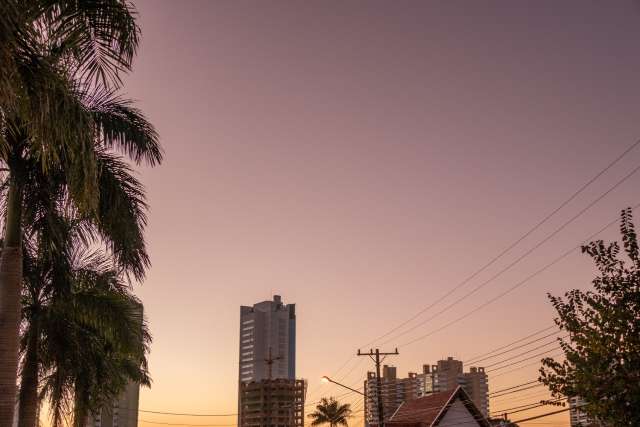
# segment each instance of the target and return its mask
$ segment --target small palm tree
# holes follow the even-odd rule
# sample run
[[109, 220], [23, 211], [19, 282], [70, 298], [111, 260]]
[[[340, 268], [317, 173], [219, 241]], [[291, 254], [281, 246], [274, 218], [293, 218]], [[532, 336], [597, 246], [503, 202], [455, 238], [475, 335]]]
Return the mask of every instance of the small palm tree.
[[311, 426], [317, 426], [323, 424], [328, 424], [332, 427], [339, 426], [337, 425], [348, 426], [347, 419], [351, 417], [352, 410], [350, 404], [341, 404], [332, 397], [330, 399], [322, 398], [320, 402], [316, 407], [316, 410], [307, 416], [312, 419]]
[[25, 242], [24, 272], [22, 356], [19, 414], [19, 427], [36, 427], [38, 408], [43, 398], [48, 397], [53, 426], [61, 426], [67, 415], [72, 415], [74, 427], [84, 427], [88, 414], [115, 398], [129, 381], [149, 385], [146, 357], [150, 338], [143, 316], [141, 303], [131, 292], [121, 273], [110, 257], [101, 251], [83, 247], [76, 235], [71, 235], [67, 247], [55, 248], [52, 252], [41, 240], [36, 247]]

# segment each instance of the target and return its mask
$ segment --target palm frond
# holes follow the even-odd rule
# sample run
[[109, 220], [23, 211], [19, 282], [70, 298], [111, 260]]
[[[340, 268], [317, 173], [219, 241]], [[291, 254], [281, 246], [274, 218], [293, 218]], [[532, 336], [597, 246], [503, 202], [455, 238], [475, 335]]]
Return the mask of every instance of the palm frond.
[[97, 137], [101, 145], [107, 148], [113, 148], [126, 154], [138, 164], [143, 160], [153, 167], [162, 161], [162, 150], [158, 141], [158, 135], [154, 127], [144, 116], [140, 110], [134, 107], [132, 101], [119, 97], [112, 90], [101, 89], [85, 95], [85, 103], [92, 116], [97, 129]]
[[28, 139], [29, 156], [37, 161], [39, 166], [45, 174], [52, 168], [64, 166], [70, 193], [80, 208], [90, 210], [96, 206], [97, 168], [94, 147], [94, 136], [93, 120], [78, 97], [77, 88], [69, 79], [44, 58], [35, 56], [28, 58], [23, 58], [18, 67], [25, 94], [18, 103], [15, 111], [7, 111], [7, 121], [19, 121], [18, 126], [24, 126]]
[[90, 85], [117, 86], [121, 84], [120, 73], [129, 70], [139, 44], [140, 29], [136, 22], [137, 14], [132, 4], [124, 0], [92, 0], [88, 1], [64, 0], [39, 0], [34, 14], [44, 21], [50, 32], [49, 36], [61, 56], [71, 58], [76, 77]]
[[316, 406], [316, 410], [307, 416], [312, 419], [312, 425], [330, 424], [331, 425], [342, 425], [347, 426], [347, 420], [351, 415], [351, 409], [350, 404], [341, 404], [333, 398], [322, 398]]
[[98, 162], [100, 170], [99, 183], [100, 195], [97, 227], [108, 243], [120, 266], [126, 271], [132, 273], [137, 280], [143, 279], [146, 269], [150, 264], [143, 235], [146, 224], [146, 212], [148, 207], [145, 198], [143, 186], [132, 174], [130, 167], [117, 156], [103, 152], [98, 154]]

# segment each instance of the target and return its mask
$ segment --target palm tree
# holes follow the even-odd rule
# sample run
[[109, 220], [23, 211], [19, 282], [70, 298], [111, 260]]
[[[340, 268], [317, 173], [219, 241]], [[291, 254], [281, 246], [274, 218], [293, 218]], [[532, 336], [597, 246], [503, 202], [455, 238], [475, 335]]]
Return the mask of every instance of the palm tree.
[[[139, 30], [135, 21], [135, 13], [126, 0], [96, 0], [89, 2], [66, 0], [3, 1], [1, 12], [8, 12], [0, 20], [0, 41], [8, 41], [0, 47], [0, 87], [3, 93], [0, 97], [0, 162], [4, 164], [8, 177], [3, 245], [0, 261], [0, 358], [3, 362], [0, 366], [0, 425], [10, 425], [14, 408], [20, 310], [20, 286], [22, 279], [22, 242], [24, 219], [25, 182], [33, 166], [46, 174], [63, 173], [69, 201], [82, 216], [96, 218], [101, 234], [123, 232], [107, 204], [99, 199], [98, 186], [114, 181], [100, 171], [100, 161], [110, 162], [109, 154], [96, 149], [98, 140], [104, 149], [114, 148], [123, 150], [138, 162], [145, 160], [152, 165], [158, 163], [161, 157], [156, 134], [136, 109], [113, 96], [113, 90], [118, 87], [120, 73], [129, 69], [138, 44]], [[130, 270], [136, 278], [141, 278], [148, 263], [148, 258], [128, 259], [141, 262], [143, 266]], [[113, 244], [114, 255], [124, 259], [132, 253]], [[106, 111], [111, 118], [115, 117], [116, 121], [103, 120], [101, 113]], [[85, 92], [87, 87], [97, 89], [90, 93]], [[123, 132], [122, 123], [129, 123]], [[143, 134], [151, 138], [140, 139]]]
[[[73, 412], [74, 427], [83, 427], [88, 415], [114, 399], [131, 380], [149, 386], [146, 358], [150, 338], [142, 313], [142, 306], [129, 290], [109, 260], [102, 254], [83, 249], [72, 254], [70, 279], [71, 293], [47, 295], [47, 288], [51, 289], [51, 284], [41, 276], [43, 269], [35, 268], [29, 270], [26, 288], [25, 325], [22, 343], [23, 356], [19, 426], [37, 426], [37, 411], [40, 397], [48, 397], [54, 426], [61, 426], [67, 413]], [[42, 388], [38, 390], [38, 382], [42, 382]]]
[[[29, 251], [25, 251], [25, 281], [23, 317], [22, 359], [19, 414], [19, 427], [33, 427], [38, 425], [37, 416], [40, 398], [48, 396], [54, 425], [60, 426], [66, 411], [73, 407], [75, 425], [82, 425], [90, 411], [96, 411], [103, 403], [111, 401], [129, 381], [149, 385], [146, 357], [150, 337], [142, 315], [142, 306], [132, 294], [110, 262], [102, 253], [89, 251], [84, 248], [73, 252], [71, 260], [66, 260], [71, 268], [68, 275], [61, 274], [45, 259], [31, 258]], [[69, 281], [70, 292], [54, 293], [54, 282], [61, 277]]]
[[[91, 217], [75, 217], [79, 211], [69, 208], [65, 175], [59, 171], [51, 171], [47, 176], [34, 167], [26, 167], [30, 172], [25, 180], [25, 191], [31, 196], [24, 199], [23, 207], [25, 260], [24, 265], [26, 290], [24, 309], [23, 361], [22, 365], [19, 414], [19, 427], [36, 427], [38, 411], [38, 385], [42, 373], [67, 366], [75, 369], [76, 377], [84, 380], [76, 385], [86, 388], [95, 383], [110, 387], [83, 392], [68, 389], [74, 381], [48, 382], [50, 390], [57, 384], [65, 393], [48, 393], [53, 408], [58, 408], [53, 421], [60, 424], [62, 409], [73, 406], [82, 413], [95, 408], [96, 402], [114, 395], [125, 382], [115, 380], [124, 377], [146, 384], [146, 367], [140, 374], [140, 363], [132, 363], [139, 359], [123, 358], [113, 351], [103, 352], [100, 346], [104, 340], [95, 338], [103, 329], [89, 329], [86, 324], [78, 327], [78, 331], [91, 332], [88, 341], [82, 347], [74, 346], [74, 339], [88, 338], [75, 332], [69, 325], [82, 325], [80, 321], [71, 322], [69, 316], [73, 314], [81, 295], [74, 286], [77, 281], [77, 251], [102, 241], [109, 243], [110, 251], [103, 256], [102, 266], [107, 260], [122, 273], [138, 277], [143, 274], [148, 262], [143, 236], [146, 206], [143, 187], [131, 174], [129, 168], [118, 156], [105, 152], [103, 145], [98, 143], [96, 148], [100, 170], [100, 195], [99, 224]], [[56, 324], [70, 336], [57, 335], [57, 345], [43, 349], [41, 344]], [[95, 366], [100, 364], [111, 368], [109, 375], [101, 380], [91, 381]], [[117, 335], [109, 340], [109, 349], [137, 340]], [[122, 314], [113, 319], [127, 319], [121, 312], [106, 305], [104, 313], [96, 312], [97, 319], [109, 319], [109, 311]], [[37, 354], [47, 355], [58, 363], [50, 363], [47, 370], [40, 366], [43, 360]], [[115, 289], [122, 290], [113, 273], [107, 269], [94, 267], [94, 271], [105, 271], [108, 277], [113, 277]], [[79, 398], [71, 406], [69, 396], [91, 396], [91, 400]], [[68, 311], [66, 320], [56, 323], [56, 319]], [[75, 356], [92, 356], [84, 362]], [[74, 347], [83, 350], [69, 354]], [[71, 340], [64, 345], [59, 344], [63, 339]], [[100, 277], [91, 272], [91, 277]]]
[[350, 404], [341, 404], [332, 397], [330, 399], [322, 398], [319, 404], [318, 403], [314, 412], [309, 414], [308, 417], [312, 419], [311, 425], [315, 426], [323, 424], [328, 424], [332, 427], [339, 426], [337, 425], [348, 426], [347, 419], [351, 417], [352, 410], [351, 409]]

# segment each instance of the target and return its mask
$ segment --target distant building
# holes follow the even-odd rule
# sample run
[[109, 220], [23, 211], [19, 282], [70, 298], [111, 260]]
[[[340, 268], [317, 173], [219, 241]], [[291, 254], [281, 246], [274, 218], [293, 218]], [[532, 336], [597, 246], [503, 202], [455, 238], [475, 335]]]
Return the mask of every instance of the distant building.
[[238, 427], [304, 427], [304, 405], [307, 386], [305, 380], [294, 380], [279, 378], [277, 379], [265, 379], [255, 382], [241, 382], [239, 394], [240, 407], [238, 423]]
[[[240, 311], [239, 366], [239, 382], [259, 381], [269, 378], [269, 369], [273, 378], [295, 379], [295, 355], [296, 323], [295, 304], [283, 304], [280, 296], [276, 295], [272, 301], [264, 301], [251, 306], [241, 306]], [[269, 358], [273, 359], [273, 364], [265, 364], [265, 360]]]
[[605, 424], [591, 418], [585, 411], [581, 409], [581, 406], [586, 405], [587, 402], [581, 397], [571, 397], [568, 399], [570, 410], [570, 423], [571, 427], [605, 427]]
[[132, 382], [128, 385], [123, 393], [110, 405], [103, 407], [100, 412], [91, 416], [87, 425], [89, 427], [138, 427], [139, 395], [140, 385]]
[[[486, 427], [492, 427], [461, 386], [458, 386], [451, 390], [440, 392], [403, 402], [384, 424], [388, 427], [449, 427], [460, 426], [471, 427], [475, 426]], [[377, 427], [377, 421], [371, 425]]]
[[[423, 365], [422, 373], [418, 374], [410, 372], [406, 378], [397, 379], [395, 367], [384, 366], [381, 378], [381, 390], [385, 420], [389, 420], [392, 415], [401, 403], [436, 393], [455, 390], [458, 386], [462, 387], [485, 418], [489, 412], [488, 385], [488, 378], [483, 368], [471, 367], [469, 372], [463, 372], [463, 363], [449, 356], [447, 359], [438, 361], [436, 365]], [[365, 401], [365, 423], [370, 424], [377, 423], [378, 417], [376, 374], [369, 371], [365, 385], [366, 396]]]
[[306, 393], [306, 382], [295, 378], [296, 313], [294, 304], [283, 304], [281, 297], [275, 294], [272, 301], [265, 301], [249, 306], [242, 306], [240, 310], [238, 419], [238, 427], [304, 427], [304, 405]]
[[488, 378], [483, 367], [471, 367], [469, 372], [463, 373], [463, 382], [461, 385], [486, 418], [489, 413], [488, 384]]
[[[386, 422], [400, 405], [405, 401], [414, 399], [419, 396], [418, 391], [419, 384], [417, 380], [416, 374], [410, 372], [407, 378], [397, 379], [396, 367], [384, 365], [382, 370], [381, 379], [381, 386], [384, 418]], [[375, 372], [368, 372], [365, 384], [365, 421], [370, 424], [378, 422], [377, 384]]]

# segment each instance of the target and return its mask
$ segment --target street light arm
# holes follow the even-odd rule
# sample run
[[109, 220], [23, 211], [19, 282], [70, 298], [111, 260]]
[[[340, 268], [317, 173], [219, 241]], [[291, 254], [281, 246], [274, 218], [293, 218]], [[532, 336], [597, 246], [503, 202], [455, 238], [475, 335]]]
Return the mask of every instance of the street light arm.
[[354, 389], [350, 387], [335, 381], [327, 376], [323, 376], [322, 379], [323, 379], [334, 384], [338, 385], [351, 391], [359, 394], [363, 396], [367, 396], [364, 393], [358, 390]]

